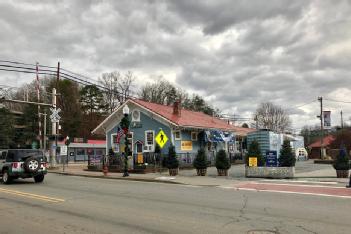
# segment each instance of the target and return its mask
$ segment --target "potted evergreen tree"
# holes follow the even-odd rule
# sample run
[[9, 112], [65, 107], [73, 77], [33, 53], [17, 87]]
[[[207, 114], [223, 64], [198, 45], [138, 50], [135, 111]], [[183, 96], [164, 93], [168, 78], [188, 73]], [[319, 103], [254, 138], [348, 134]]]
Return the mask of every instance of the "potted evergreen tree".
[[196, 169], [197, 171], [197, 175], [200, 176], [205, 176], [207, 172], [207, 157], [204, 149], [202, 148], [200, 148], [193, 163], [193, 165]]
[[228, 170], [231, 166], [231, 165], [228, 158], [226, 153], [225, 150], [221, 149], [223, 150], [219, 150], [216, 156], [216, 160], [215, 165], [217, 169], [218, 175], [219, 176], [228, 176]]
[[265, 165], [265, 163], [264, 158], [263, 158], [261, 153], [260, 148], [258, 141], [255, 140], [251, 142], [249, 146], [248, 152], [246, 156], [246, 166], [249, 166], [249, 158], [253, 158], [251, 157], [257, 158], [257, 166], [261, 167]]
[[335, 169], [337, 174], [337, 178], [347, 178], [349, 174], [350, 165], [349, 164], [349, 158], [346, 151], [345, 147], [341, 147], [341, 148], [337, 157], [333, 164], [334, 169]]
[[294, 154], [290, 145], [290, 141], [288, 140], [284, 140], [282, 147], [280, 151], [279, 164], [280, 167], [294, 167], [295, 165], [296, 159]]
[[179, 162], [176, 155], [175, 148], [172, 144], [168, 149], [168, 155], [166, 159], [166, 166], [169, 170], [169, 175], [172, 176], [176, 176], [178, 173]]

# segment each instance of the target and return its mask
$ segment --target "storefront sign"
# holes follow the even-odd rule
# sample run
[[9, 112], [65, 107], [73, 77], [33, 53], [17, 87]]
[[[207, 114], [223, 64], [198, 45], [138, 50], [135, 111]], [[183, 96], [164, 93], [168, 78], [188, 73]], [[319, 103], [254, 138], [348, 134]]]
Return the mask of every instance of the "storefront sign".
[[266, 166], [269, 167], [276, 167], [278, 166], [277, 151], [267, 151], [266, 154]]
[[192, 151], [192, 141], [181, 141], [181, 150], [184, 151]]
[[138, 122], [132, 122], [130, 126], [132, 128], [142, 128], [142, 123]]
[[138, 153], [137, 156], [137, 163], [139, 164], [143, 164], [144, 163], [143, 160], [143, 154], [142, 153]]
[[249, 167], [257, 167], [257, 157], [249, 157]]

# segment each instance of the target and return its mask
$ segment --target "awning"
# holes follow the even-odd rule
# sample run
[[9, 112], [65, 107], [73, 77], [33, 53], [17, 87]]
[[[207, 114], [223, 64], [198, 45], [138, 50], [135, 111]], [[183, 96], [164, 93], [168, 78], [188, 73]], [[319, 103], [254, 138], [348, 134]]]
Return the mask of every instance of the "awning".
[[205, 131], [205, 142], [226, 142], [233, 143], [235, 142], [235, 138], [233, 133], [223, 132], [219, 130], [207, 130], [209, 131]]

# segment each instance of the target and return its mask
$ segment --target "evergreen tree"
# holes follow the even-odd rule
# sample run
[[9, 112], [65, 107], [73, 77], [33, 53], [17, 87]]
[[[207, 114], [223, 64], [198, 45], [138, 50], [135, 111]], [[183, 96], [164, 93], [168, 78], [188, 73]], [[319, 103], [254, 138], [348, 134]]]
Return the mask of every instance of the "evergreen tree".
[[281, 151], [280, 149], [279, 166], [284, 167], [291, 167], [295, 166], [296, 159], [294, 153], [293, 155], [292, 149], [290, 145], [290, 141], [288, 140], [284, 140], [282, 147]]
[[13, 142], [14, 132], [14, 128], [13, 126], [14, 122], [11, 113], [5, 108], [0, 108], [0, 149], [3, 148], [10, 148]]
[[265, 165], [265, 161], [261, 153], [259, 144], [255, 139], [254, 142], [253, 140], [249, 146], [248, 153], [246, 159], [246, 163], [248, 167], [249, 163], [249, 158], [252, 157], [256, 157], [257, 159], [257, 165], [259, 166], [263, 166]]
[[339, 170], [349, 170], [350, 166], [349, 163], [349, 158], [347, 154], [347, 152], [345, 146], [342, 146], [336, 159], [333, 164], [334, 169]]
[[174, 169], [179, 167], [179, 162], [176, 155], [175, 148], [172, 144], [168, 149], [168, 155], [166, 159], [166, 167], [169, 169]]
[[207, 163], [207, 157], [204, 149], [202, 148], [200, 148], [193, 163], [193, 166], [197, 169], [206, 169], [208, 164]]
[[225, 150], [222, 149], [217, 152], [215, 165], [217, 169], [224, 169], [226, 170], [230, 168], [231, 166], [231, 165], [228, 158]]

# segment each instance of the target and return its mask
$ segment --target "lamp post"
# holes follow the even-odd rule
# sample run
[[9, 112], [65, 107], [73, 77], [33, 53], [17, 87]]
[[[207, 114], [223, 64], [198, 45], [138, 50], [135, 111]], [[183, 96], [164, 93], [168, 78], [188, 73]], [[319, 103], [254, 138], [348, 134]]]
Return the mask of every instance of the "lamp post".
[[123, 129], [125, 136], [125, 141], [124, 160], [124, 172], [123, 177], [125, 177], [129, 176], [128, 171], [128, 163], [129, 149], [129, 145], [128, 134], [130, 122], [128, 117], [129, 115], [129, 108], [126, 104], [122, 111], [124, 116], [122, 119], [120, 124], [122, 129]]

